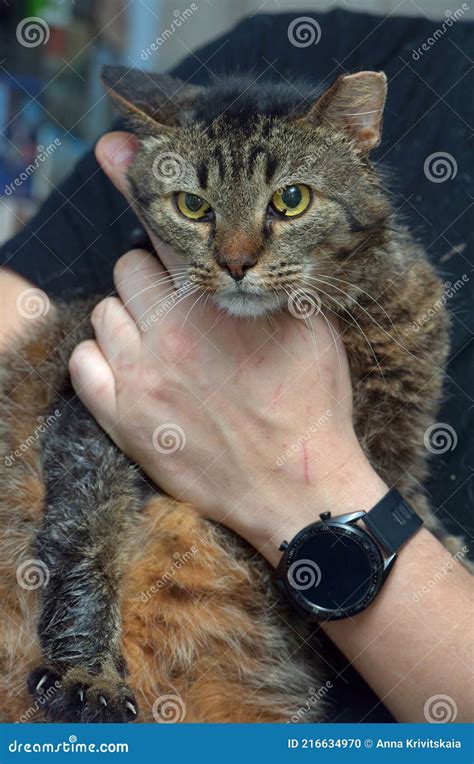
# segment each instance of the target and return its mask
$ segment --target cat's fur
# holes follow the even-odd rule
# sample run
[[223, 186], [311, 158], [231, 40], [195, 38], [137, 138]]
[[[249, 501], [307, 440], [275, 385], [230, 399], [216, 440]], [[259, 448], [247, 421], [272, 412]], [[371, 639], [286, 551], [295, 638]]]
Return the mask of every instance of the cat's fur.
[[[273, 589], [268, 564], [230, 531], [200, 519], [194, 509], [160, 494], [114, 446], [71, 392], [67, 371], [67, 359], [77, 342], [91, 335], [87, 305], [57, 305], [33, 334], [4, 359], [1, 377], [3, 403], [0, 448], [6, 465], [1, 478], [0, 595], [3, 605], [0, 633], [0, 721], [53, 719], [63, 721], [151, 721], [169, 713], [182, 721], [286, 721], [307, 705], [308, 693], [325, 682], [325, 666], [308, 634], [318, 628], [301, 623]], [[372, 72], [341, 78], [317, 100], [308, 89], [231, 79], [205, 89], [118, 68], [106, 70], [105, 81], [136, 126], [141, 146], [129, 174], [136, 210], [151, 230], [177, 249], [187, 266], [186, 278], [212, 293], [218, 305], [235, 314], [254, 315], [285, 305], [289, 292], [305, 286], [320, 294], [324, 307], [340, 315], [353, 378], [355, 427], [364, 449], [381, 477], [402, 493], [440, 536], [441, 530], [430, 513], [421, 485], [426, 473], [425, 431], [433, 420], [441, 396], [442, 370], [448, 347], [448, 319], [443, 309], [414, 331], [414, 323], [438, 301], [441, 285], [419, 246], [397, 222], [368, 153], [379, 141], [386, 78]], [[265, 215], [273, 190], [290, 182], [305, 183], [316, 190], [309, 211], [293, 222]], [[217, 222], [193, 223], [180, 216], [171, 197], [179, 189], [202, 195], [218, 213]], [[39, 559], [39, 575], [48, 570], [49, 581], [43, 589], [26, 588], [17, 581], [20, 564]], [[256, 263], [241, 282], [234, 282], [225, 269], [244, 256]], [[311, 704], [305, 722], [325, 718], [324, 704]], [[31, 438], [41, 417], [54, 413], [40, 438]], [[451, 538], [444, 541], [454, 550], [457, 542]]]

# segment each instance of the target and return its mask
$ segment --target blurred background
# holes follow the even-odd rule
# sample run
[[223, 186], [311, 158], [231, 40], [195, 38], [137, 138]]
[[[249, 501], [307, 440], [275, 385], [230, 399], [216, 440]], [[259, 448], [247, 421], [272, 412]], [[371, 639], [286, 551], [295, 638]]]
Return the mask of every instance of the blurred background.
[[[224, 33], [246, 16], [258, 13], [299, 12], [323, 12], [337, 7], [384, 16], [393, 15], [427, 16], [440, 23], [455, 10], [446, 9], [443, 0], [331, 0], [317, 2], [305, 0], [158, 0], [0, 0], [0, 243], [13, 236], [69, 171], [79, 157], [111, 123], [112, 114], [99, 79], [99, 73], [103, 63], [121, 63], [159, 71], [166, 70], [210, 40]], [[474, 18], [474, 9], [469, 8], [463, 12], [463, 19]]]

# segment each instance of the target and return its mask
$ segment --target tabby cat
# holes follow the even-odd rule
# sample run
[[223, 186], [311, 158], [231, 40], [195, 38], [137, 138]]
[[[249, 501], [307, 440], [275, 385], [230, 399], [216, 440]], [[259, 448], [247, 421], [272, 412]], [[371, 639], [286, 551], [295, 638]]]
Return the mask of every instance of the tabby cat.
[[[193, 508], [163, 495], [109, 440], [73, 393], [66, 368], [74, 345], [91, 335], [88, 304], [56, 304], [36, 329], [3, 360], [0, 382], [3, 400], [0, 447], [4, 464], [1, 480], [0, 594], [3, 605], [0, 633], [0, 717], [2, 721], [152, 721], [172, 711], [179, 722], [271, 722], [291, 720], [307, 703], [310, 691], [323, 685], [327, 674], [317, 643], [307, 638], [316, 629], [300, 622], [274, 590], [269, 565], [228, 529], [201, 519]], [[317, 97], [311, 87], [228, 78], [204, 88], [166, 77], [113, 66], [103, 72], [107, 87], [136, 130], [140, 148], [128, 174], [136, 212], [147, 227], [186, 258], [185, 280], [206, 290], [222, 309], [239, 316], [255, 316], [287, 307], [288, 294], [317, 293], [324, 310], [339, 315], [353, 379], [355, 428], [366, 452], [385, 482], [396, 486], [440, 536], [421, 487], [426, 471], [425, 431], [433, 421], [441, 395], [442, 371], [448, 348], [448, 318], [442, 309], [415, 331], [416, 321], [440, 298], [441, 286], [423, 251], [396, 220], [379, 176], [367, 156], [378, 145], [387, 84], [384, 73], [366, 72], [341, 77]], [[313, 703], [303, 721], [320, 721], [327, 717], [324, 703]], [[457, 539], [443, 539], [453, 549]]]

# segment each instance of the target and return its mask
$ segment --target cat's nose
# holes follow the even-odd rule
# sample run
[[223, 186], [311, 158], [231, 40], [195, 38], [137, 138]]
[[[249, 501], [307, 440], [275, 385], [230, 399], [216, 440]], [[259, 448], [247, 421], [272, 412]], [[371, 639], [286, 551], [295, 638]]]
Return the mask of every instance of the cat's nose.
[[217, 258], [217, 262], [223, 269], [227, 270], [231, 277], [236, 281], [241, 281], [244, 277], [246, 272], [256, 264], [257, 260], [257, 256], [249, 253], [242, 253], [242, 254], [230, 256], [220, 255]]

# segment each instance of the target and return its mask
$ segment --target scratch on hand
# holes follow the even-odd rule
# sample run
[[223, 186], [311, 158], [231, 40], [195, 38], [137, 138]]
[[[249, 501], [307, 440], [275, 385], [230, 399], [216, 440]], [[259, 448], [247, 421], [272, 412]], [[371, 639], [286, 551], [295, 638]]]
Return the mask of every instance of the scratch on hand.
[[309, 484], [310, 480], [309, 479], [309, 465], [308, 456], [306, 448], [306, 444], [303, 444], [302, 449], [303, 447], [303, 453], [304, 473], [304, 477], [306, 484]]
[[283, 386], [281, 382], [276, 389], [272, 397], [271, 405], [275, 405], [281, 392]]

